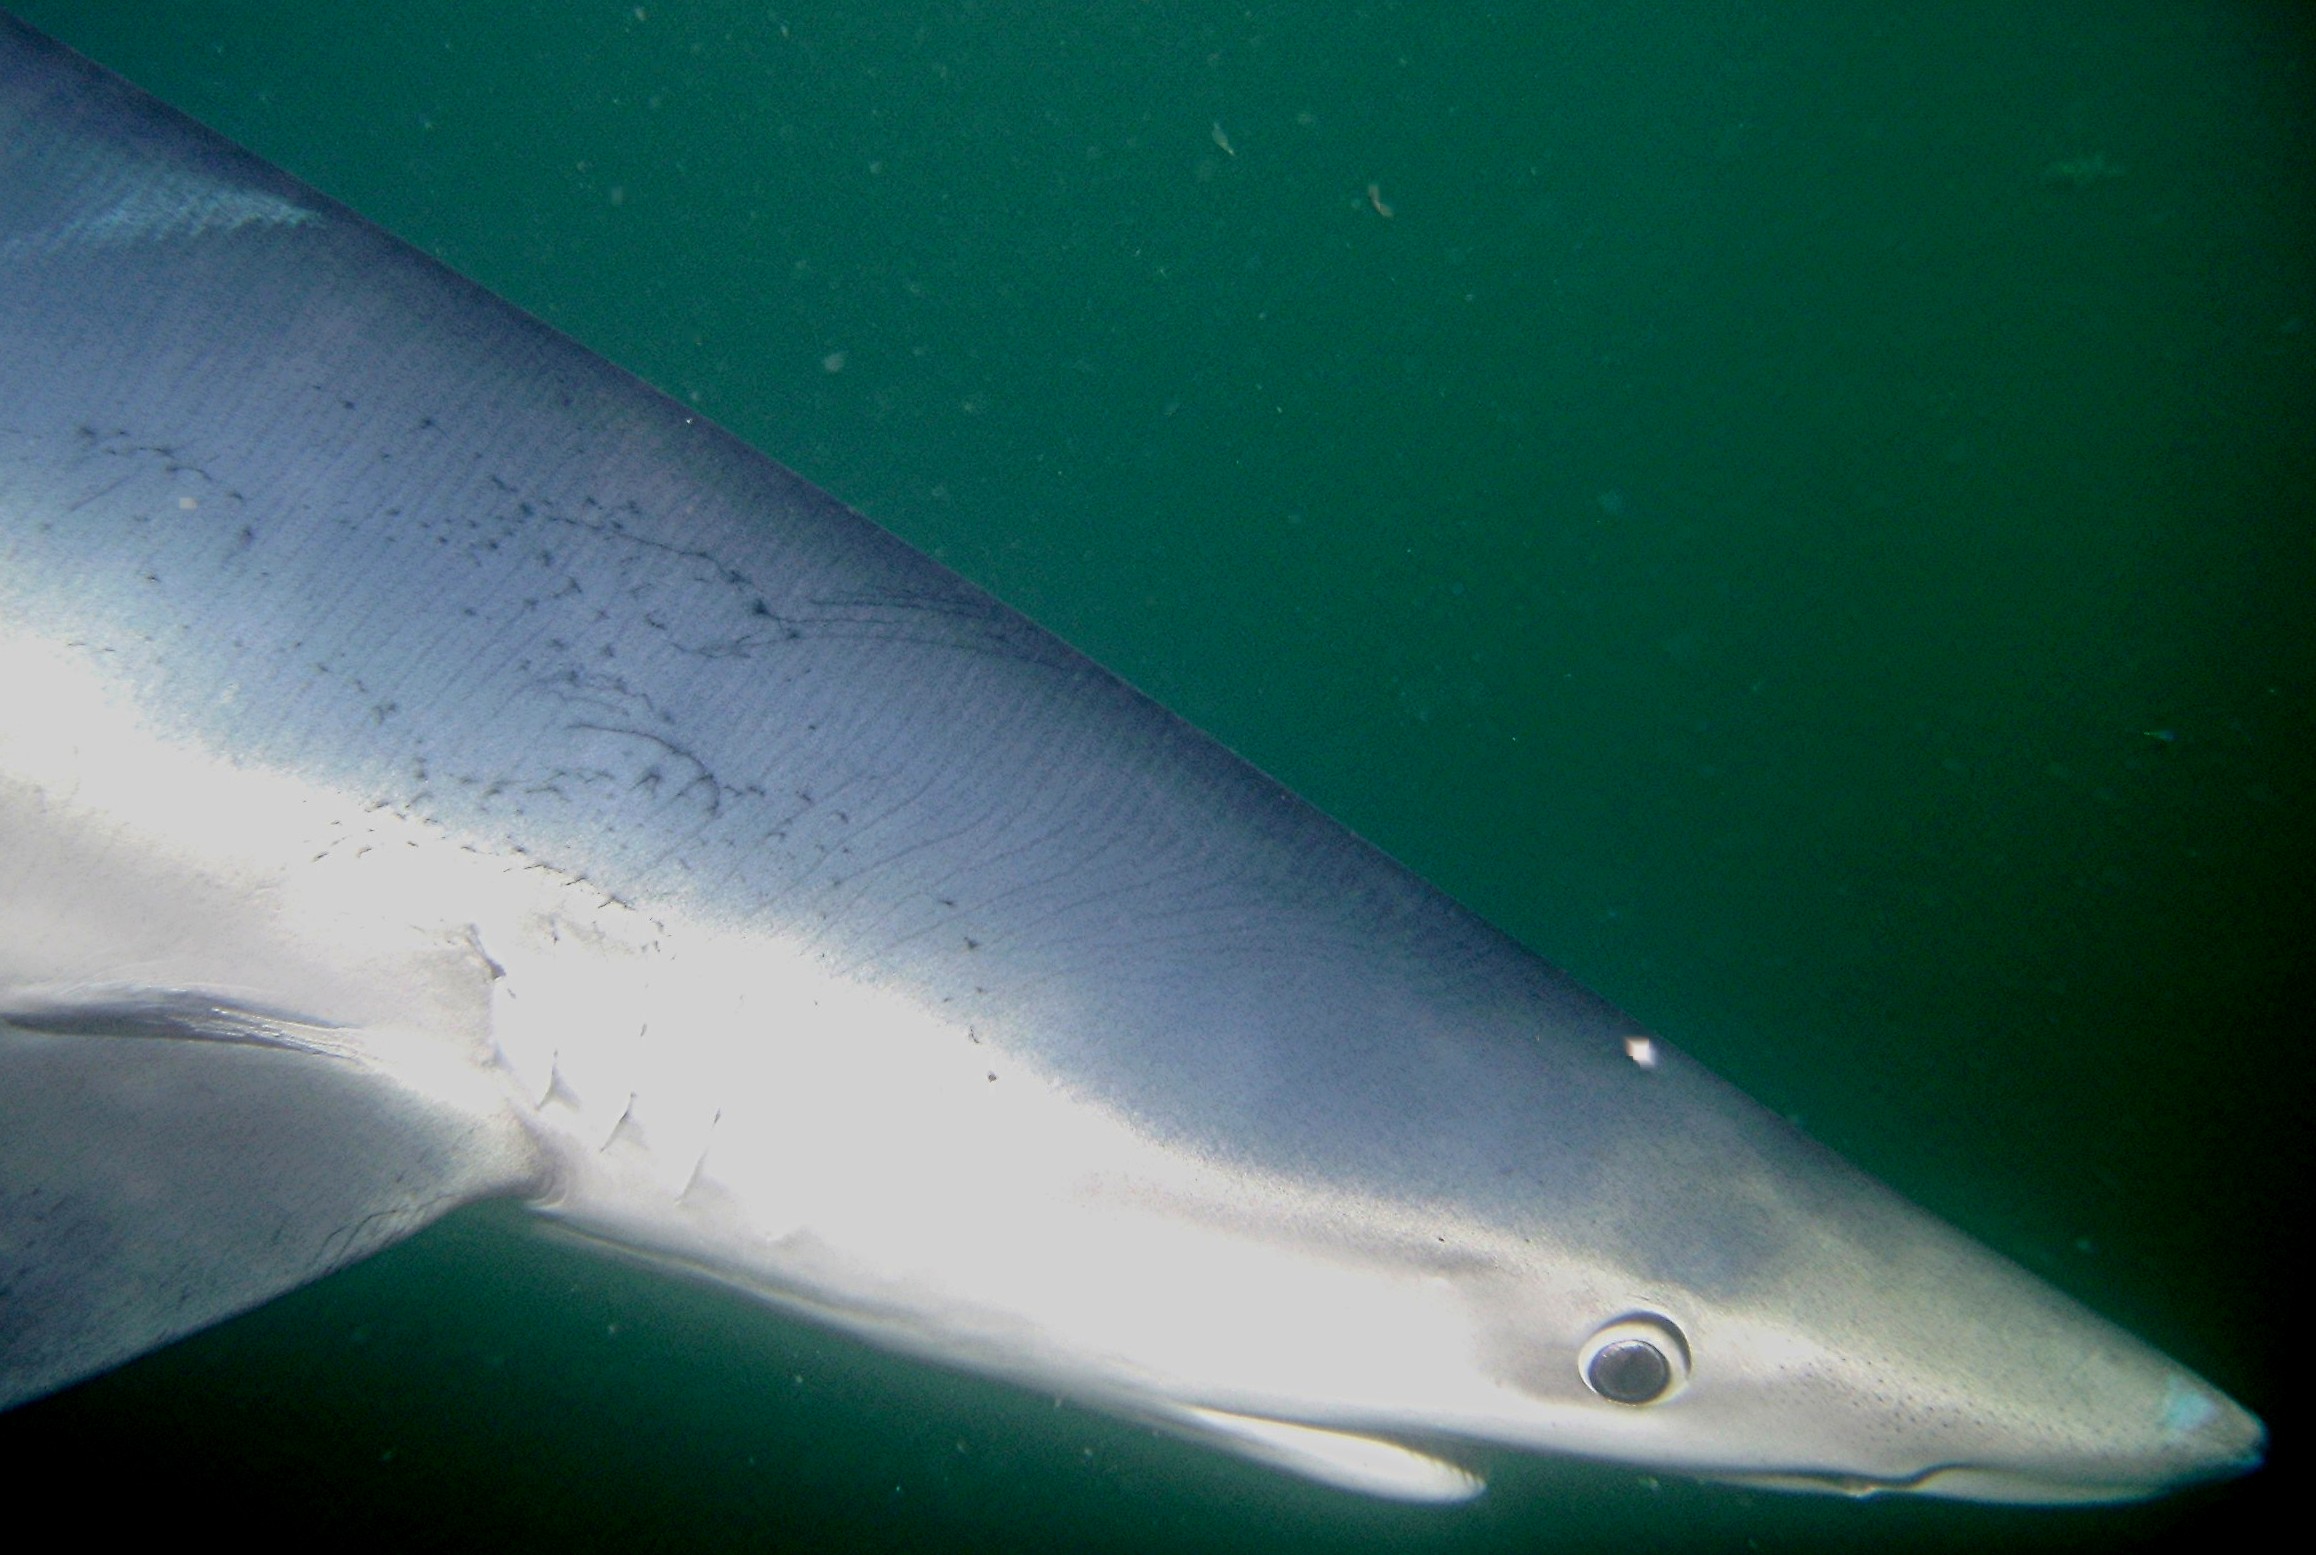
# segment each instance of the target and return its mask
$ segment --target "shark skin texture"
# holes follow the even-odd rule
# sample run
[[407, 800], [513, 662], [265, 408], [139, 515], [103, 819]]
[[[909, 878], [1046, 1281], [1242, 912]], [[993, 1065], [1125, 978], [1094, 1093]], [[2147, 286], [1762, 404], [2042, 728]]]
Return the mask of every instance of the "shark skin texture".
[[1453, 1502], [1483, 1488], [1458, 1446], [1561, 1453], [1773, 1488], [2041, 1503], [2130, 1500], [2257, 1465], [2262, 1427], [2209, 1383], [1874, 1182], [1080, 654], [755, 451], [304, 187], [11, 22], [0, 40], [0, 972], [0, 1406], [39, 1397], [341, 1267], [471, 1201], [515, 1197], [586, 1242], [710, 1281], [904, 1353], [1053, 1392], [1320, 1482], [1399, 1500]]

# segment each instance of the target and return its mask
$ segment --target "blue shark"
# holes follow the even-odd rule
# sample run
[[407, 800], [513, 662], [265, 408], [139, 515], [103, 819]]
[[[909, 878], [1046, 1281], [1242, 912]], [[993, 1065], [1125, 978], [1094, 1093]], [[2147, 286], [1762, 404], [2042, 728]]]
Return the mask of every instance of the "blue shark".
[[1332, 1486], [1420, 1503], [1479, 1494], [1478, 1451], [1549, 1452], [1775, 1489], [2041, 1503], [2130, 1500], [2257, 1465], [2262, 1425], [2204, 1379], [1877, 1183], [1081, 654], [719, 429], [332, 203], [12, 22], [0, 27], [0, 1408], [45, 1395], [343, 1267], [474, 1201], [514, 1198], [574, 1236], [914, 1356], [1063, 1396]]

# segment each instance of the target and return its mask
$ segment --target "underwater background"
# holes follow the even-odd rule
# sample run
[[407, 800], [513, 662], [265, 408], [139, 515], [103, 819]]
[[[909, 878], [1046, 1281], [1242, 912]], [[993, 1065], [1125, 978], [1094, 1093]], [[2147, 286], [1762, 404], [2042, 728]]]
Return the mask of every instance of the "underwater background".
[[2284, 1390], [2303, 1322], [2316, 678], [2316, 13], [2303, 5], [2131, 0], [1740, 4], [700, 3], [8, 0], [13, 10], [690, 403], [1083, 647], [1868, 1169], [2203, 1372], [2271, 1423], [2263, 1473], [2142, 1507], [2057, 1511], [1778, 1496], [1565, 1461], [1482, 1454], [1492, 1490], [1464, 1509], [1400, 1508], [1307, 1485], [1047, 1398], [890, 1358], [738, 1300], [556, 1244], [504, 1207], [464, 1213], [370, 1263], [0, 1422], [0, 1478], [23, 1496], [108, 1463], [119, 1493], [75, 1518], [333, 1545], [862, 1550], [1820, 1550], [2207, 1545], [2277, 1515], [2299, 1469], [2301, 1411]]

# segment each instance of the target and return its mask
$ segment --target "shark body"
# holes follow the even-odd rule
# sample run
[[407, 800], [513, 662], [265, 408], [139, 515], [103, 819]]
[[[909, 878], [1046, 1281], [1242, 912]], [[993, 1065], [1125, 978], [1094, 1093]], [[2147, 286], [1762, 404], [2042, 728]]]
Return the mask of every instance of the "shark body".
[[321, 1275], [482, 1197], [518, 1196], [577, 1234], [933, 1360], [1035, 1385], [1348, 1489], [1448, 1501], [1480, 1489], [1457, 1444], [1564, 1453], [1774, 1487], [2017, 1501], [2125, 1500], [2256, 1464], [2260, 1424], [2208, 1383], [1871, 1180], [1101, 668], [766, 458], [324, 199], [12, 23], [0, 29], [0, 1295], [0, 1406], [42, 1395]]

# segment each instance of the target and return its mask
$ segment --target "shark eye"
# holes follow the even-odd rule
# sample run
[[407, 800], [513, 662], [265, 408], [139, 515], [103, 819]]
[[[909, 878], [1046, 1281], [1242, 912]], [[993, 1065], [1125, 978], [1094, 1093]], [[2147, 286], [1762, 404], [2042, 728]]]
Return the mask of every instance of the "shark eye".
[[1689, 1356], [1684, 1337], [1670, 1321], [1652, 1314], [1632, 1314], [1605, 1325], [1592, 1336], [1580, 1352], [1579, 1371], [1586, 1385], [1599, 1396], [1620, 1404], [1639, 1406], [1659, 1401], [1677, 1390], [1687, 1380]]

